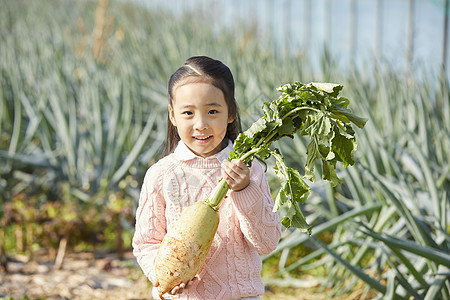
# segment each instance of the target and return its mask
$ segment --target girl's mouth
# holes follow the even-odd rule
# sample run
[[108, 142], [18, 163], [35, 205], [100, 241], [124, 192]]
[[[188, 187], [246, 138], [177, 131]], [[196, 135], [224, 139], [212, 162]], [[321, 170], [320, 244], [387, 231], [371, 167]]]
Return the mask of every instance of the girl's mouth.
[[197, 142], [201, 143], [205, 143], [209, 141], [212, 137], [213, 136], [194, 136], [194, 138]]

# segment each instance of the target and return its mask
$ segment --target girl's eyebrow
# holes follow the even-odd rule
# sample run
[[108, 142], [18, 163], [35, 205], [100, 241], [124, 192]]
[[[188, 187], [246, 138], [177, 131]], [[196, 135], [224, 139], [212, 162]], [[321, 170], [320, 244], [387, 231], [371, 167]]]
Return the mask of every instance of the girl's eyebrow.
[[211, 103], [204, 104], [207, 106], [213, 106], [219, 107], [223, 106], [219, 103], [215, 102], [211, 102]]
[[[219, 107], [223, 107], [222, 106], [220, 103], [216, 102], [209, 102], [211, 103], [206, 103], [205, 106]], [[184, 109], [188, 108], [192, 108], [196, 106], [195, 105], [187, 104], [180, 107]]]

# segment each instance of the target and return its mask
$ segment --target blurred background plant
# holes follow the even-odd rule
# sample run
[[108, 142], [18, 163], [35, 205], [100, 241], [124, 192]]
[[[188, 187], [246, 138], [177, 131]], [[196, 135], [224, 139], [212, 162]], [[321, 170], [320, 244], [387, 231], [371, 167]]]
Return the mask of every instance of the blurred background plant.
[[[276, 251], [264, 258], [263, 276], [267, 285], [286, 287], [317, 286], [330, 297], [350, 292], [363, 283], [360, 298], [421, 299], [449, 299], [450, 285], [450, 165], [449, 161], [450, 137], [449, 85], [444, 73], [399, 71], [382, 64], [370, 69], [355, 67], [343, 69], [326, 46], [321, 52], [320, 67], [312, 66], [303, 49], [280, 51], [275, 37], [258, 38], [256, 26], [244, 26], [237, 20], [233, 30], [205, 25], [205, 20], [191, 11], [175, 16], [162, 8], [148, 9], [143, 3], [120, 1], [14, 1], [0, 0], [0, 241], [2, 266], [7, 269], [7, 254], [25, 253], [32, 257], [37, 250], [47, 249], [55, 261], [55, 268], [61, 267], [66, 251], [96, 251], [100, 248], [116, 251], [119, 257], [130, 248], [140, 184], [148, 166], [159, 159], [165, 136], [167, 100], [166, 83], [171, 73], [189, 56], [203, 54], [220, 59], [230, 67], [236, 79], [236, 92], [245, 129], [259, 116], [262, 103], [277, 96], [276, 87], [287, 82], [329, 81], [344, 84], [343, 95], [351, 100], [351, 108], [359, 115], [370, 118], [364, 130], [357, 130], [358, 164], [338, 171], [343, 184], [335, 188], [321, 181], [312, 184], [313, 193], [304, 208], [314, 232], [311, 237], [294, 230], [286, 230]], [[301, 169], [304, 164], [307, 142], [300, 137], [278, 145], [290, 166]], [[270, 184], [277, 185], [277, 178], [268, 172]]]

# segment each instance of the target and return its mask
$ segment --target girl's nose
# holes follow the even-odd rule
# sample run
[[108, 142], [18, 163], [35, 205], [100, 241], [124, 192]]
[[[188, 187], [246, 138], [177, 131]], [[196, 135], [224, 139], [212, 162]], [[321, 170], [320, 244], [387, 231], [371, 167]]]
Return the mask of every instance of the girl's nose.
[[201, 116], [199, 116], [196, 121], [194, 125], [194, 129], [199, 130], [203, 130], [208, 128], [208, 124], [206, 118]]

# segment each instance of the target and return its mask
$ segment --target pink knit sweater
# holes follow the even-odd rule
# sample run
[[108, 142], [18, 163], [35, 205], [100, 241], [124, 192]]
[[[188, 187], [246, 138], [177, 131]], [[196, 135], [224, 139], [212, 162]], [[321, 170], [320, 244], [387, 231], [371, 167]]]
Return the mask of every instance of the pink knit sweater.
[[[263, 168], [255, 161], [250, 170], [250, 184], [242, 191], [230, 191], [219, 210], [220, 218], [219, 226], [205, 263], [197, 276], [201, 279], [195, 282], [180, 295], [170, 297], [176, 299], [235, 299], [263, 294], [264, 286], [260, 275], [262, 264], [259, 254], [266, 255], [275, 249], [280, 238], [281, 229], [278, 215], [272, 211], [273, 202]], [[193, 203], [206, 198], [215, 186], [221, 176], [221, 162], [227, 158], [232, 148], [231, 142], [226, 148], [216, 155], [206, 158], [196, 157], [181, 141], [175, 151], [150, 167], [145, 176], [140, 196], [139, 204], [136, 214], [136, 229], [133, 239], [133, 250], [138, 262], [144, 273], [153, 283], [155, 279], [154, 262], [157, 251], [164, 236], [173, 223], [177, 220], [184, 209]], [[153, 298], [159, 299], [157, 289], [153, 287]]]

